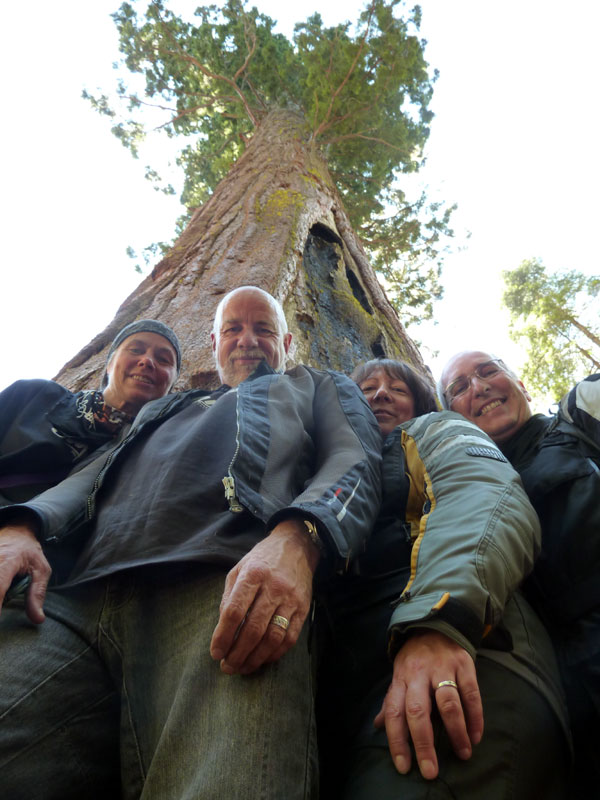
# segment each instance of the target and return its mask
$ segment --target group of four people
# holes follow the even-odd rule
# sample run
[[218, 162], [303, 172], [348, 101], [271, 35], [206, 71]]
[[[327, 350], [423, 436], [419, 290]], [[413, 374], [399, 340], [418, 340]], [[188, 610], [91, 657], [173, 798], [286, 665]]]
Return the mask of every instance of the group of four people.
[[[452, 411], [437, 412], [432, 387], [405, 364], [372, 361], [357, 370], [353, 381], [337, 373], [300, 366], [284, 371], [291, 339], [280, 304], [257, 287], [242, 287], [225, 296], [217, 309], [212, 337], [221, 388], [169, 394], [182, 360], [174, 333], [157, 321], [139, 320], [119, 333], [109, 353], [104, 391], [73, 395], [57, 386], [57, 399], [45, 397], [50, 381], [17, 383], [0, 398], [0, 485], [4, 494], [0, 522], [0, 771], [12, 799], [121, 795], [125, 798], [317, 797], [319, 759], [323, 798], [512, 797], [568, 797], [570, 732], [551, 643], [520, 588], [541, 549], [538, 520], [505, 453], [505, 444], [530, 418], [523, 388], [502, 363], [483, 353], [462, 354], [445, 367], [442, 398]], [[541, 564], [548, 549], [542, 536], [542, 554], [529, 597], [536, 601], [546, 584]], [[13, 589], [23, 575], [32, 580], [23, 597]], [[319, 753], [317, 757], [314, 697], [318, 685]]]

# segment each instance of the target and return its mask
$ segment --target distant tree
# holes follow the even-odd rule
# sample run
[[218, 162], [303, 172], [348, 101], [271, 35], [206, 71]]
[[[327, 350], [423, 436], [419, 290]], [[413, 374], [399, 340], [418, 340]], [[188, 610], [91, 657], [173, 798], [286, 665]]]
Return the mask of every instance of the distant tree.
[[[400, 175], [418, 171], [433, 114], [429, 109], [436, 73], [430, 74], [424, 56], [424, 42], [418, 38], [420, 11], [418, 6], [400, 16], [401, 0], [371, 0], [354, 27], [348, 22], [325, 28], [319, 13], [296, 25], [292, 41], [272, 31], [276, 22], [238, 0], [196, 8], [194, 24], [168, 10], [163, 0], [156, 0], [140, 14], [126, 1], [114, 15], [123, 55], [117, 90], [124, 112], [118, 115], [107, 95], [84, 94], [97, 110], [113, 118], [113, 131], [135, 157], [149, 128], [186, 142], [176, 158], [186, 177], [181, 198], [189, 213], [180, 220], [180, 233], [195, 210], [205, 202], [273, 111], [288, 111], [303, 118], [307, 137], [324, 158], [343, 201], [351, 223], [393, 295], [392, 302], [404, 321], [413, 322], [432, 317], [432, 300], [441, 297], [440, 271], [449, 235], [452, 208], [429, 202], [424, 194], [409, 203], [400, 185]], [[151, 165], [145, 175], [165, 192], [172, 192]], [[149, 256], [168, 251], [169, 243], [149, 246]]]
[[590, 373], [600, 371], [600, 333], [599, 314], [600, 276], [587, 276], [577, 271], [548, 273], [539, 258], [524, 261], [517, 269], [503, 273], [506, 285], [503, 300], [511, 315], [511, 337], [517, 341], [526, 340], [528, 344], [528, 361], [523, 371], [524, 378], [534, 391], [553, 394], [557, 400], [579, 379]]

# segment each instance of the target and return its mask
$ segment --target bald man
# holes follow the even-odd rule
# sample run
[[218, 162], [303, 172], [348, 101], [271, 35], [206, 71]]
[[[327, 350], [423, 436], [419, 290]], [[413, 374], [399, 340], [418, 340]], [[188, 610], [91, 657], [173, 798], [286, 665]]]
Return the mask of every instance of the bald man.
[[461, 414], [477, 425], [493, 439], [520, 474], [529, 497], [539, 516], [542, 528], [542, 550], [532, 577], [526, 583], [527, 593], [546, 624], [556, 649], [567, 696], [575, 744], [574, 797], [592, 796], [600, 782], [599, 753], [600, 743], [600, 374], [593, 375], [577, 384], [562, 400], [555, 416], [532, 415], [529, 395], [523, 382], [495, 355], [481, 351], [467, 351], [455, 355], [444, 367], [439, 385], [439, 395], [443, 406]]
[[[15, 575], [30, 574], [32, 581], [24, 604], [7, 603], [0, 618], [0, 769], [5, 797], [62, 800], [87, 796], [90, 785], [66, 780], [63, 762], [79, 764], [81, 739], [107, 736], [82, 722], [106, 694], [119, 693], [121, 724], [107, 734], [120, 742], [122, 796], [127, 799], [232, 798], [276, 800], [311, 797], [316, 779], [312, 671], [308, 615], [311, 605], [313, 575], [320, 561], [327, 562], [326, 575], [342, 567], [367, 536], [379, 504], [380, 435], [376, 422], [357, 385], [339, 373], [300, 366], [284, 371], [291, 338], [280, 304], [264, 290], [247, 286], [226, 294], [217, 310], [211, 342], [223, 386], [213, 392], [198, 388], [146, 404], [127, 436], [109, 456], [8, 514], [26, 514], [24, 521], [4, 516], [0, 535], [0, 601]], [[81, 543], [79, 557], [66, 583], [45, 593], [50, 570], [44, 554], [73, 538]], [[83, 764], [81, 771], [93, 774], [93, 765]]]

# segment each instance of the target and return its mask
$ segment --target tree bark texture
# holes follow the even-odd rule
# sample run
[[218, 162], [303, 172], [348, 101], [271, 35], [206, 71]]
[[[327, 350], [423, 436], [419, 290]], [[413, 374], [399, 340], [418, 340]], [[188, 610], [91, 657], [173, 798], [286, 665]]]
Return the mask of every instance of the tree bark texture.
[[182, 368], [176, 389], [218, 385], [209, 336], [216, 306], [226, 292], [241, 285], [256, 285], [270, 292], [282, 303], [293, 339], [288, 365], [300, 363], [350, 372], [358, 362], [382, 355], [409, 361], [421, 372], [427, 374], [418, 350], [406, 333], [377, 280], [359, 240], [352, 229], [323, 157], [306, 135], [302, 118], [291, 112], [276, 111], [265, 117], [242, 155], [205, 205], [198, 209], [180, 238], [139, 287], [124, 301], [112, 322], [60, 370], [55, 379], [73, 390], [99, 387], [110, 342], [123, 326], [140, 318], [156, 318], [172, 326], [180, 339], [183, 356]]

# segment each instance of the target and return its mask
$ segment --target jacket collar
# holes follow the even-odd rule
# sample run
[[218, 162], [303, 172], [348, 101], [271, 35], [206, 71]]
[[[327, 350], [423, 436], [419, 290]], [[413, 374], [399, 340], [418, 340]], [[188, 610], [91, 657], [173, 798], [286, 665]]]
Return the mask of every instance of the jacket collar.
[[518, 469], [524, 467], [532, 458], [545, 434], [547, 429], [553, 418], [540, 414], [531, 416], [515, 435], [501, 445], [500, 449], [514, 467]]
[[[262, 360], [255, 369], [242, 383], [247, 383], [264, 376], [269, 375], [282, 374], [277, 372], [264, 360]], [[227, 384], [223, 384], [220, 389], [230, 390], [238, 387], [231, 387]]]

